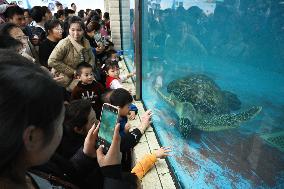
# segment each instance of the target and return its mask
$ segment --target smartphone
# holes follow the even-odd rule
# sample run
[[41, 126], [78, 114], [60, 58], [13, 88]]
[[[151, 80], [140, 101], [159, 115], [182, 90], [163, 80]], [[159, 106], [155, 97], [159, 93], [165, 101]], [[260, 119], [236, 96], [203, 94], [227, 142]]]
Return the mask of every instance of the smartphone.
[[98, 136], [97, 146], [104, 145], [104, 153], [108, 153], [107, 152], [109, 149], [112, 142], [112, 140], [114, 132], [115, 125], [117, 124], [118, 120], [118, 115], [119, 109], [116, 107], [110, 104], [106, 103], [104, 103], [102, 109], [101, 117], [100, 121], [99, 138]]

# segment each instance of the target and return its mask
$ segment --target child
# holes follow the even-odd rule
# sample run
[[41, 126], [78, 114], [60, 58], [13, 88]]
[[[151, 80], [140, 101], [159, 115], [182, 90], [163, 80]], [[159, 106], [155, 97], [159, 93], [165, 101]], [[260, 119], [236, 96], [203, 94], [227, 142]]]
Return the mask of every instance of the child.
[[108, 60], [107, 62], [106, 60], [105, 69], [107, 75], [106, 80], [106, 88], [114, 89], [123, 88], [122, 83], [122, 81], [124, 81], [129, 78], [134, 76], [136, 74], [132, 73], [131, 73], [125, 76], [121, 76], [120, 73], [120, 69], [117, 61]]
[[[109, 101], [112, 105], [120, 107], [119, 108], [119, 115], [120, 131], [120, 135], [123, 141], [126, 136], [127, 138], [129, 132], [130, 126], [127, 116], [132, 108], [134, 108], [130, 106], [133, 100], [133, 99], [130, 93], [126, 90], [122, 88], [118, 88], [118, 89], [113, 90], [111, 95]], [[122, 169], [125, 171], [130, 171], [131, 167], [132, 157], [130, 149], [128, 150], [130, 151], [124, 151], [124, 153], [122, 153]], [[142, 118], [141, 124], [140, 128], [149, 127], [152, 114], [151, 111], [148, 110]], [[143, 131], [141, 131], [141, 134], [143, 134]], [[136, 110], [137, 112], [137, 108], [135, 106]]]
[[107, 59], [113, 61], [117, 61], [118, 62], [122, 60], [123, 59], [119, 56], [120, 52], [119, 54], [116, 50], [109, 50], [107, 53]]
[[131, 105], [133, 99], [130, 93], [126, 90], [122, 88], [119, 88], [114, 90], [110, 96], [110, 100], [109, 98], [111, 104], [120, 108], [119, 111], [119, 116], [120, 130], [120, 134], [122, 137], [129, 131], [130, 125], [129, 126], [127, 115], [131, 112], [129, 111], [133, 111], [137, 112], [138, 111], [136, 106]]
[[73, 90], [71, 96], [71, 100], [80, 99], [89, 99], [92, 104], [93, 109], [95, 110], [97, 119], [100, 119], [100, 117], [102, 106], [101, 96], [104, 92], [105, 90], [103, 86], [94, 79], [93, 70], [91, 65], [87, 63], [83, 62], [78, 65], [76, 70], [76, 74], [79, 81], [77, 85]]
[[64, 129], [63, 136], [60, 144], [57, 150], [57, 152], [67, 159], [71, 158], [84, 143], [85, 138], [88, 132], [93, 125], [94, 124], [98, 125], [98, 121], [96, 118], [96, 114], [92, 107], [90, 102], [89, 100], [79, 99], [80, 100], [75, 100], [70, 103], [71, 104], [66, 105], [65, 112], [65, 118], [63, 123]]
[[[134, 73], [131, 73], [126, 76], [120, 76], [119, 66], [117, 61], [108, 61], [107, 63], [106, 61], [105, 69], [107, 74], [106, 81], [106, 89], [114, 89], [123, 88], [123, 87], [121, 82], [135, 75]], [[137, 108], [135, 105], [131, 104], [130, 103], [130, 107], [129, 118], [130, 120], [134, 120], [136, 116], [137, 112]], [[133, 99], [132, 100], [133, 102]]]

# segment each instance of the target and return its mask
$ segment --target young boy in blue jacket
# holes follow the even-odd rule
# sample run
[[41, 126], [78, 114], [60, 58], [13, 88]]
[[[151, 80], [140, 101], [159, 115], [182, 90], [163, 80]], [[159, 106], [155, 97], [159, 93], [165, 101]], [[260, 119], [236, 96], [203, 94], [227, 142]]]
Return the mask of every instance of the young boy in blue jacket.
[[122, 88], [118, 88], [118, 89], [113, 90], [109, 100], [112, 105], [120, 107], [119, 108], [119, 117], [120, 129], [120, 133], [121, 137], [125, 136], [125, 132], [126, 134], [128, 132], [130, 128], [128, 122], [128, 116], [131, 110], [137, 114], [138, 110], [136, 106], [132, 104], [133, 98], [129, 92], [129, 91], [126, 90]]

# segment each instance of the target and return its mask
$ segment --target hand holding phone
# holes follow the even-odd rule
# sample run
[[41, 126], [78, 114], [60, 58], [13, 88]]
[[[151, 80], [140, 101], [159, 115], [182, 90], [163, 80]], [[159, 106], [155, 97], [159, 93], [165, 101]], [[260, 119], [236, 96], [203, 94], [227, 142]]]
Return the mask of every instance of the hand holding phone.
[[97, 159], [100, 167], [102, 167], [112, 165], [117, 165], [121, 163], [121, 158], [122, 156], [120, 150], [120, 144], [121, 140], [119, 132], [120, 127], [118, 123], [115, 127], [114, 133], [112, 138], [112, 142], [108, 152], [104, 156], [104, 150], [103, 146], [100, 146], [97, 151]]
[[92, 128], [89, 130], [84, 142], [83, 150], [84, 154], [90, 157], [91, 157], [95, 158], [96, 156], [96, 147], [95, 149], [96, 142], [98, 138], [99, 127], [99, 123], [96, 127], [96, 124], [93, 124]]
[[111, 104], [105, 103], [103, 105], [101, 116], [101, 120], [99, 133], [99, 137], [97, 142], [97, 146], [103, 145], [104, 147], [104, 153], [106, 153], [110, 147], [110, 144], [111, 146], [113, 136], [114, 128], [118, 121], [118, 115], [119, 109]]

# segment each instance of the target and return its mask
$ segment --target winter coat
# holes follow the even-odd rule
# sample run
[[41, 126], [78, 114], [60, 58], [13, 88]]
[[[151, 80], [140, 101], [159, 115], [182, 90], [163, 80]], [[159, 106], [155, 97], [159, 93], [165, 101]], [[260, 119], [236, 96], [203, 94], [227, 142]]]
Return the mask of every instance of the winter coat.
[[82, 45], [77, 42], [70, 36], [69, 36], [59, 42], [54, 49], [51, 54], [48, 60], [48, 66], [54, 68], [56, 71], [58, 75], [62, 75], [64, 76], [63, 81], [60, 83], [70, 91], [75, 87], [78, 82], [78, 81], [74, 80], [74, 73], [76, 69], [77, 65], [83, 62], [86, 62], [93, 66], [95, 62], [95, 58], [93, 54], [92, 49], [88, 41], [84, 38], [82, 39], [83, 43], [83, 45]]

